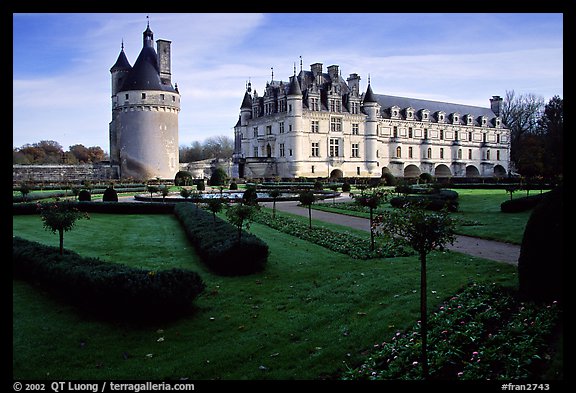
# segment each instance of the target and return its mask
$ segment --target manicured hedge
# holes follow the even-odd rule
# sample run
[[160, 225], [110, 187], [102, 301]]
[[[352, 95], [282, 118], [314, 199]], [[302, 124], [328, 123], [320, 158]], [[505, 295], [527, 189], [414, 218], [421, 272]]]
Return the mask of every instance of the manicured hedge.
[[256, 236], [243, 230], [240, 243], [238, 240], [238, 229], [227, 221], [214, 217], [212, 213], [185, 203], [174, 206], [174, 213], [183, 226], [188, 238], [193, 245], [197, 253], [205, 264], [216, 274], [230, 276], [252, 274], [263, 270], [267, 262], [269, 251], [268, 245]]
[[441, 193], [428, 195], [413, 195], [398, 197], [394, 197], [390, 200], [390, 204], [394, 207], [401, 208], [408, 204], [421, 204], [426, 210], [439, 211], [443, 209], [446, 209], [451, 212], [456, 212], [458, 209], [457, 192], [455, 198], [453, 194], [455, 191], [444, 190], [444, 194]]
[[501, 211], [505, 213], [514, 213], [526, 211], [531, 209], [538, 205], [549, 192], [522, 197], [516, 198], [509, 200], [507, 200], [500, 205]]
[[86, 258], [68, 250], [63, 255], [59, 255], [59, 249], [13, 236], [13, 277], [38, 283], [43, 287], [64, 297], [85, 309], [141, 318], [161, 316], [192, 310], [194, 299], [205, 289], [205, 285], [197, 272], [179, 269], [152, 271], [130, 267], [122, 264], [107, 262], [94, 258]]

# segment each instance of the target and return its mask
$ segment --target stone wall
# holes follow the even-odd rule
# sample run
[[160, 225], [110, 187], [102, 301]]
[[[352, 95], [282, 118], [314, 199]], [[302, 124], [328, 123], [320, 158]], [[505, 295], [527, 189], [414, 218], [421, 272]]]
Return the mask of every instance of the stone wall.
[[102, 181], [119, 178], [119, 169], [117, 165], [112, 166], [108, 164], [97, 164], [67, 165], [13, 165], [13, 182], [16, 183], [24, 181], [35, 182], [80, 182], [84, 180], [95, 181]]

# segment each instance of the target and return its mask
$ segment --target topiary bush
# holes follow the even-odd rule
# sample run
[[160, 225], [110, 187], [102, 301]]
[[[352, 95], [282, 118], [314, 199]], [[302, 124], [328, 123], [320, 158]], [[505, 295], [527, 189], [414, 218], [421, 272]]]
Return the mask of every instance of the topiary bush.
[[342, 191], [345, 192], [350, 192], [351, 188], [351, 186], [349, 182], [347, 181], [343, 183], [342, 187]]
[[223, 186], [227, 181], [228, 177], [223, 168], [217, 167], [212, 173], [212, 174], [209, 181], [209, 185], [212, 187], [219, 186]]
[[391, 173], [387, 172], [382, 174], [382, 178], [387, 186], [395, 186], [397, 182], [395, 176]]
[[110, 187], [106, 189], [105, 190], [103, 194], [103, 201], [106, 202], [118, 202], [118, 194], [116, 190], [114, 188]]
[[91, 201], [91, 194], [89, 190], [83, 189], [85, 190], [81, 190], [78, 195], [78, 201], [82, 201], [86, 202], [87, 201]]
[[508, 213], [514, 213], [526, 211], [531, 209], [538, 205], [544, 198], [548, 193], [542, 193], [529, 196], [512, 199], [504, 201], [500, 206], [501, 212]]
[[238, 184], [236, 182], [232, 182], [229, 187], [230, 190], [238, 190]]
[[518, 266], [519, 287], [521, 296], [529, 300], [561, 300], [563, 291], [563, 265], [565, 261], [563, 238], [564, 234], [563, 227], [564, 218], [562, 185], [548, 193], [541, 202], [535, 207], [528, 220], [522, 240]]
[[193, 181], [193, 177], [191, 173], [188, 171], [178, 171], [175, 176], [174, 180], [174, 184], [177, 186], [186, 186], [191, 185]]

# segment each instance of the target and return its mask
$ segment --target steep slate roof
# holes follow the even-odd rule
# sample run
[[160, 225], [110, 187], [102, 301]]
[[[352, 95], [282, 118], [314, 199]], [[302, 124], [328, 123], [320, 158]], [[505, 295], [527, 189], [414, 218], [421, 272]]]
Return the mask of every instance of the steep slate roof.
[[240, 108], [243, 109], [252, 109], [252, 99], [248, 91], [246, 91]]
[[301, 92], [300, 84], [296, 76], [292, 76], [294, 77], [291, 77], [290, 86], [287, 94], [290, 95], [302, 95], [302, 90]]
[[117, 60], [115, 64], [111, 67], [110, 72], [126, 70], [130, 70], [132, 67], [129, 62], [127, 58], [123, 49], [124, 48], [122, 48]]
[[119, 91], [140, 90], [159, 90], [163, 91], [176, 92], [172, 85], [166, 85], [161, 83], [157, 54], [153, 47], [143, 47], [132, 69], [127, 76]]
[[[363, 99], [363, 103], [372, 103], [377, 102], [377, 101], [374, 96], [375, 96], [373, 92], [370, 84], [368, 84], [367, 90], [365, 94]], [[386, 105], [382, 105], [380, 102], [381, 107], [386, 107]]]
[[[410, 107], [414, 109], [414, 120], [421, 120], [421, 110], [425, 109], [429, 110], [431, 117], [435, 112], [443, 111], [448, 116], [453, 113], [460, 113], [459, 124], [465, 124], [464, 115], [469, 114], [474, 115], [474, 124], [478, 126], [477, 118], [484, 115], [489, 120], [488, 125], [492, 125], [490, 120], [496, 117], [493, 111], [489, 108], [458, 104], [419, 99], [377, 94], [373, 94], [373, 96], [383, 109], [381, 112], [383, 117], [390, 117], [389, 108], [396, 106], [400, 108], [402, 113], [404, 109]], [[366, 95], [364, 100], [366, 102]]]

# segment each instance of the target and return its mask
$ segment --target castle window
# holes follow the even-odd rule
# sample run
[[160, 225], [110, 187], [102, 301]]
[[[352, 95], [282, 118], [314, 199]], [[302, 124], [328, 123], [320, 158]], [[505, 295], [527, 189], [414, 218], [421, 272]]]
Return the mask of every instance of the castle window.
[[317, 111], [319, 111], [319, 102], [318, 98], [310, 98], [310, 110]]
[[266, 128], [266, 135], [271, 135], [272, 133], [272, 127], [271, 125], [267, 125]]
[[351, 146], [351, 157], [356, 158], [360, 157], [359, 156], [359, 144], [357, 143], [353, 143]]
[[176, 97], [174, 96], [172, 96], [172, 101], [175, 102], [176, 101]]
[[329, 156], [332, 157], [338, 157], [340, 156], [339, 143], [339, 139], [337, 138], [330, 138], [329, 141]]
[[408, 138], [412, 138], [413, 136], [413, 129], [414, 128], [410, 127], [408, 129]]
[[454, 134], [454, 138], [457, 142], [459, 139], [459, 133], [457, 130]]
[[146, 93], [141, 93], [141, 97], [142, 99], [146, 99]]
[[258, 157], [258, 147], [254, 147], [253, 150], [253, 155], [254, 157]]
[[462, 159], [462, 149], [458, 149], [457, 156], [458, 159]]
[[357, 123], [352, 123], [352, 135], [359, 135], [359, 124]]
[[351, 113], [354, 114], [358, 114], [359, 112], [359, 104], [356, 102], [352, 102], [351, 105]]
[[473, 134], [472, 132], [468, 132], [468, 141], [472, 141], [473, 139]]
[[258, 136], [258, 127], [254, 127], [253, 130], [253, 134], [254, 138], [257, 138]]
[[312, 120], [311, 123], [311, 132], [314, 133], [318, 133], [319, 131], [319, 121], [315, 120]]
[[433, 149], [429, 148], [427, 150], [427, 158], [430, 159], [432, 158], [432, 150]]
[[127, 92], [125, 95], [125, 100], [128, 100], [129, 99], [129, 95]]
[[279, 156], [281, 157], [285, 157], [285, 145], [286, 144], [282, 143], [280, 144], [279, 145]]
[[165, 95], [164, 94], [160, 94], [160, 98], [162, 101], [165, 100]]
[[440, 148], [440, 159], [444, 159], [444, 149], [442, 148]]
[[311, 173], [315, 173], [315, 167], [313, 164], [311, 167]]
[[289, 149], [289, 156], [292, 156], [293, 152], [292, 149]]
[[472, 160], [472, 149], [468, 149], [468, 159], [471, 160]]
[[487, 150], [486, 153], [486, 160], [490, 160], [490, 150]]
[[485, 143], [487, 140], [487, 133], [482, 133], [482, 141]]
[[496, 143], [500, 143], [500, 134], [496, 134]]
[[289, 124], [289, 132], [292, 132], [292, 124]]
[[470, 114], [468, 114], [467, 117], [467, 125], [472, 125], [473, 123], [473, 116]]
[[496, 127], [500, 127], [500, 119], [497, 118], [495, 123], [496, 125]]
[[285, 129], [284, 126], [284, 122], [279, 122], [279, 133], [282, 134], [283, 134]]
[[393, 137], [396, 138], [398, 137], [398, 131], [397, 126], [394, 126], [393, 129]]
[[440, 140], [443, 140], [444, 138], [444, 130], [440, 130], [439, 132], [439, 136]]
[[360, 174], [360, 167], [357, 167], [356, 170], [357, 175], [359, 176]]
[[288, 107], [288, 112], [292, 112], [292, 105], [291, 103]]
[[482, 119], [482, 126], [486, 126], [487, 125], [487, 121], [486, 117], [483, 116]]
[[498, 160], [502, 159], [500, 157], [500, 150], [496, 150], [496, 160], [500, 161]]
[[427, 140], [428, 138], [428, 129], [425, 128], [423, 131], [424, 135], [424, 139]]
[[401, 157], [401, 148], [399, 145], [396, 149], [396, 157], [399, 158]]
[[341, 132], [342, 130], [342, 118], [334, 117], [333, 116], [330, 120], [331, 124], [331, 131], [334, 132]]
[[318, 157], [320, 156], [319, 149], [319, 142], [312, 142], [311, 145], [311, 156], [314, 157]]

